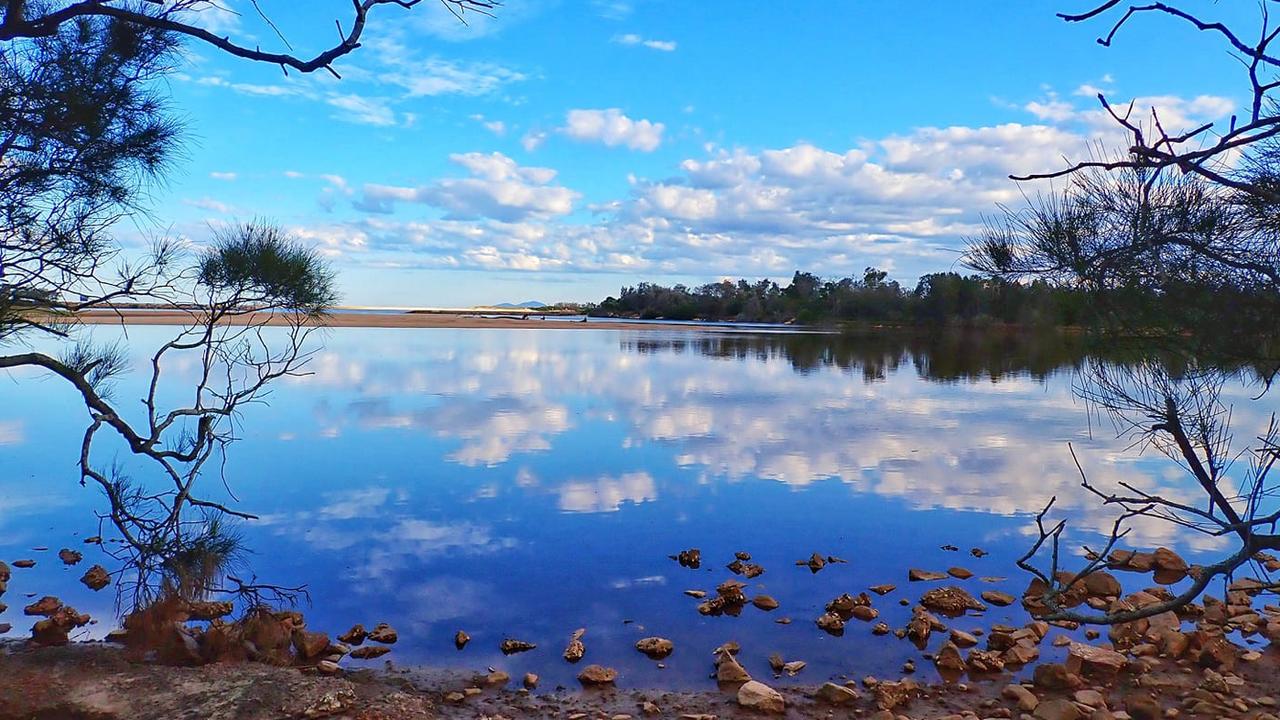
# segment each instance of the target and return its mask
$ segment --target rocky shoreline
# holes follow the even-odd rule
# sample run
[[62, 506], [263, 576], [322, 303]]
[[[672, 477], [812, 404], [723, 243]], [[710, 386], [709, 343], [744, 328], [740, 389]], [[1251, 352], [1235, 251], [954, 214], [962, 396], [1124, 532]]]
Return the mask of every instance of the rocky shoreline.
[[[788, 685], [807, 665], [800, 659], [769, 655], [772, 677], [752, 677], [738, 657], [764, 657], [765, 648], [726, 641], [706, 657], [718, 689], [699, 693], [621, 688], [618, 670], [594, 663], [576, 669], [579, 688], [539, 688], [539, 677], [531, 671], [517, 681], [498, 668], [467, 672], [398, 667], [388, 658], [382, 670], [350, 669], [343, 659], [370, 660], [386, 655], [399, 637], [388, 624], [356, 625], [335, 637], [309, 629], [301, 612], [254, 606], [232, 619], [233, 603], [166, 598], [128, 615], [106, 642], [71, 642], [70, 634], [91, 620], [53, 596], [40, 597], [22, 609], [36, 620], [28, 640], [0, 642], [0, 718], [298, 717], [302, 718], [563, 717], [580, 720], [674, 717], [691, 720], [758, 715], [797, 718], [847, 716], [875, 720], [1025, 718], [1040, 720], [1151, 720], [1182, 717], [1274, 720], [1280, 686], [1280, 607], [1267, 601], [1274, 593], [1254, 579], [1235, 580], [1222, 598], [1204, 594], [1200, 602], [1106, 629], [1081, 632], [1073, 622], [1040, 620], [1042, 588], [1033, 580], [1020, 600], [1030, 619], [1021, 626], [995, 624], [963, 630], [948, 621], [979, 618], [991, 606], [1009, 606], [1019, 598], [991, 589], [973, 595], [960, 585], [975, 575], [957, 566], [943, 572], [911, 568], [907, 584], [923, 589], [914, 601], [889, 583], [834, 597], [811, 622], [830, 635], [842, 635], [849, 623], [860, 623], [874, 635], [910, 641], [943, 682], [917, 682], [916, 659], [908, 660], [891, 679], [837, 677], [819, 685]], [[1150, 554], [1118, 550], [1108, 562], [1112, 570], [1148, 574], [1157, 584], [1125, 595], [1118, 579], [1106, 571], [1092, 574], [1059, 600], [1067, 605], [1114, 611], [1155, 606], [1173, 597], [1166, 585], [1199, 571], [1163, 547]], [[770, 595], [749, 596], [743, 581], [766, 572], [741, 551], [727, 567], [734, 574], [711, 591], [685, 590], [702, 616], [736, 616], [748, 607], [772, 613], [780, 603]], [[635, 651], [659, 663], [678, 649], [672, 640], [652, 635], [635, 641]], [[906, 626], [893, 628], [881, 620], [876, 601], [895, 592], [898, 604], [911, 610]], [[568, 635], [563, 661], [576, 665], [586, 654], [584, 627]], [[841, 559], [816, 553], [796, 563], [815, 574]], [[504, 656], [532, 651], [537, 645], [507, 636], [499, 647]], [[703, 560], [697, 548], [670, 557], [681, 566], [696, 569]], [[104, 588], [96, 565], [80, 581], [95, 591]], [[67, 567], [80, 563], [80, 553], [63, 549], [58, 556]], [[13, 573], [0, 561], [0, 595]], [[459, 629], [453, 644], [462, 651], [471, 637]], [[1041, 648], [1054, 648], [1055, 663], [1041, 660]]]

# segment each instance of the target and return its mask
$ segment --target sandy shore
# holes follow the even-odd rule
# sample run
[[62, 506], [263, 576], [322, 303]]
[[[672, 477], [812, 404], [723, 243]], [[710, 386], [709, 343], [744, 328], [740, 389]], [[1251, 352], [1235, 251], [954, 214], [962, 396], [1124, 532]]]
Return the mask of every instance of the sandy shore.
[[[587, 329], [644, 330], [746, 331], [759, 330], [751, 327], [736, 328], [723, 325], [632, 323], [598, 319], [583, 322], [574, 320], [533, 317], [528, 318], [483, 316], [478, 314], [446, 313], [442, 312], [383, 313], [333, 312], [317, 323], [329, 327], [384, 328], [439, 328], [544, 329], [577, 330]], [[75, 320], [83, 324], [102, 325], [114, 324], [170, 326], [186, 325], [192, 323], [192, 315], [181, 311], [162, 311], [120, 309], [87, 311], [76, 314]], [[264, 323], [270, 325], [285, 325], [289, 321], [286, 316], [254, 313], [228, 320], [232, 324]]]

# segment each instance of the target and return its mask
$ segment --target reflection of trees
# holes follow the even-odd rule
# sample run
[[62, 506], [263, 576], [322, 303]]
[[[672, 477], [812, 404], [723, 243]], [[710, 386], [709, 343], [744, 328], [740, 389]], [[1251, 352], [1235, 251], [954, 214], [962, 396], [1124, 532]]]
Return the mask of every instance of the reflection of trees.
[[691, 335], [687, 337], [622, 337], [621, 349], [639, 354], [695, 352], [710, 358], [789, 362], [797, 372], [806, 373], [818, 369], [835, 368], [873, 380], [883, 379], [909, 363], [924, 379], [942, 381], [987, 379], [998, 380], [1008, 376], [1030, 376], [1040, 381], [1060, 370], [1078, 367], [1092, 351], [1083, 335], [1052, 332], [1040, 334], [992, 331], [945, 330], [934, 332], [888, 331], [838, 335], [787, 333], [752, 335]]
[[[1231, 432], [1231, 408], [1222, 401], [1222, 388], [1233, 376], [1219, 368], [1204, 368], [1191, 361], [1172, 369], [1167, 362], [1151, 361], [1121, 367], [1092, 362], [1078, 387], [1078, 393], [1111, 419], [1121, 436], [1131, 439], [1134, 448], [1155, 450], [1178, 464], [1200, 493], [1195, 501], [1144, 491], [1128, 481], [1111, 488], [1099, 487], [1081, 470], [1081, 486], [1105, 505], [1121, 509], [1103, 549], [1088, 552], [1089, 561], [1080, 571], [1063, 571], [1061, 541], [1066, 521], [1045, 525], [1053, 500], [1037, 518], [1038, 538], [1019, 564], [1042, 582], [1043, 592], [1032, 603], [1043, 606], [1050, 618], [1102, 624], [1124, 623], [1179, 609], [1196, 599], [1219, 577], [1230, 577], [1249, 564], [1276, 589], [1267, 576], [1277, 563], [1267, 551], [1280, 550], [1280, 488], [1269, 475], [1280, 456], [1276, 418], [1273, 413], [1250, 447], [1240, 448]], [[1124, 566], [1130, 558], [1112, 551], [1130, 532], [1130, 521], [1141, 518], [1156, 519], [1201, 535], [1236, 540], [1228, 553], [1204, 567], [1191, 569], [1192, 584], [1177, 595], [1140, 607], [1114, 604], [1104, 612], [1088, 614], [1070, 610], [1081, 598], [1075, 591], [1094, 574], [1110, 566]], [[1184, 573], [1176, 570], [1166, 580], [1179, 580]]]

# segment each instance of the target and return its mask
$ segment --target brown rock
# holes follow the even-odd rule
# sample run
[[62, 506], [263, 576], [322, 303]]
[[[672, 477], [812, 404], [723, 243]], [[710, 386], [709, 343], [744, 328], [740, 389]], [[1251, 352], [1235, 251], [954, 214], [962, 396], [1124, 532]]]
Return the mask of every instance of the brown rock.
[[330, 641], [328, 635], [322, 632], [311, 632], [303, 630], [296, 630], [293, 635], [293, 646], [299, 658], [303, 660], [311, 660], [319, 657], [330, 647]]
[[1123, 655], [1112, 650], [1082, 643], [1072, 643], [1069, 647], [1067, 660], [1065, 664], [1067, 671], [1073, 674], [1093, 677], [1106, 680], [1112, 679], [1124, 668], [1126, 661]]
[[593, 685], [597, 686], [611, 684], [615, 682], [618, 676], [618, 672], [614, 669], [605, 667], [600, 665], [593, 664], [585, 667], [577, 676], [580, 683], [587, 685]]
[[1038, 704], [1032, 716], [1042, 720], [1080, 720], [1084, 716], [1075, 703], [1066, 699], [1058, 698], [1044, 701]]
[[1030, 690], [1024, 686], [1019, 684], [1009, 684], [1002, 691], [1002, 696], [1009, 700], [1014, 701], [1019, 709], [1025, 712], [1033, 712], [1039, 704], [1039, 698]]
[[881, 584], [879, 585], [871, 586], [869, 589], [876, 594], [882, 596], [891, 592], [896, 589], [896, 585], [890, 584]]
[[456, 649], [461, 650], [470, 642], [471, 638], [466, 632], [460, 630], [455, 634], [454, 641]]
[[375, 628], [368, 633], [367, 639], [373, 642], [384, 644], [393, 644], [397, 642], [398, 636], [396, 632], [392, 627], [385, 623], [379, 623]]
[[766, 611], [771, 611], [776, 609], [779, 607], [779, 603], [776, 599], [769, 595], [762, 594], [760, 595], [756, 595], [752, 600], [752, 604], [759, 609]]
[[974, 573], [962, 567], [955, 566], [948, 569], [947, 573], [954, 578], [962, 580], [973, 578]]
[[26, 559], [17, 560], [12, 563], [14, 568], [24, 569], [28, 569], [34, 567], [36, 563], [34, 560]]
[[659, 637], [647, 637], [636, 642], [635, 646], [638, 651], [652, 659], [662, 659], [670, 655], [674, 649], [674, 645], [671, 640]]
[[338, 636], [338, 641], [351, 645], [361, 645], [368, 635], [362, 624], [356, 624], [349, 629], [346, 633]]
[[585, 647], [581, 639], [585, 634], [585, 628], [580, 628], [572, 634], [569, 642], [563, 654], [564, 659], [571, 663], [576, 663], [582, 659], [585, 654]]
[[953, 682], [959, 679], [967, 670], [967, 666], [961, 655], [959, 647], [954, 642], [946, 642], [939, 650], [934, 658], [935, 665], [941, 677], [948, 682]]
[[699, 548], [693, 548], [681, 551], [675, 557], [681, 566], [687, 567], [693, 569], [699, 569], [701, 560], [701, 554]]
[[1033, 673], [1033, 681], [1036, 687], [1047, 690], [1059, 691], [1074, 690], [1083, 684], [1081, 679], [1076, 675], [1068, 671], [1066, 665], [1057, 663], [1045, 663], [1037, 666]]
[[540, 681], [539, 676], [531, 672], [527, 672], [523, 678], [522, 683], [525, 688], [531, 690], [536, 689]]
[[1011, 605], [1015, 600], [1014, 596], [1002, 592], [991, 590], [981, 592], [981, 598], [995, 606], [1003, 607]]
[[908, 577], [909, 581], [914, 582], [921, 582], [942, 580], [948, 577], [945, 573], [942, 573], [914, 568], [909, 570]]
[[718, 683], [729, 684], [743, 683], [751, 680], [751, 676], [727, 648], [718, 653], [716, 678]]
[[1164, 716], [1164, 711], [1161, 705], [1151, 697], [1140, 695], [1133, 695], [1125, 699], [1125, 710], [1132, 720], [1162, 720]]
[[32, 616], [51, 616], [63, 607], [63, 603], [57, 597], [51, 596], [45, 596], [39, 600], [26, 606], [23, 611], [25, 615]]
[[530, 651], [536, 648], [536, 644], [516, 639], [506, 638], [500, 644], [500, 650], [504, 655], [508, 655]]
[[912, 680], [904, 679], [897, 682], [878, 682], [873, 689], [877, 706], [882, 710], [891, 710], [908, 705], [919, 693], [919, 685]]
[[1100, 598], [1109, 597], [1119, 597], [1123, 592], [1119, 581], [1112, 574], [1102, 571], [1096, 571], [1085, 577], [1084, 582], [1085, 589], [1091, 596]]
[[948, 586], [929, 590], [923, 594], [920, 601], [923, 606], [928, 609], [950, 617], [957, 617], [964, 614], [969, 610], [983, 611], [987, 608], [966, 591], [956, 586]]
[[762, 683], [753, 680], [745, 683], [737, 690], [737, 701], [740, 706], [770, 714], [781, 715], [785, 713], [785, 702], [783, 696], [777, 691]]
[[841, 705], [856, 702], [860, 697], [857, 691], [852, 688], [830, 682], [826, 682], [817, 691], [814, 696], [818, 701], [834, 705]]
[[111, 581], [110, 576], [106, 569], [100, 565], [94, 565], [79, 579], [82, 583], [92, 590], [97, 591], [109, 585]]
[[360, 660], [373, 659], [386, 654], [390, 652], [390, 648], [383, 646], [365, 646], [354, 649], [350, 654], [351, 658]]
[[59, 551], [58, 555], [61, 561], [66, 565], [71, 566], [79, 563], [83, 558], [82, 553], [68, 548], [64, 548]]

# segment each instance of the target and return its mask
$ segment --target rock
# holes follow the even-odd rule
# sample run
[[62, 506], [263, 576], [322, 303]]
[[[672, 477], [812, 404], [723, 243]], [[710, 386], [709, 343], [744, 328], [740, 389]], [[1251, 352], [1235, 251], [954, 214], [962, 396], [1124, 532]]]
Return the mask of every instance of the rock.
[[459, 630], [455, 635], [454, 642], [456, 649], [461, 650], [470, 642], [471, 638], [465, 631]]
[[21, 569], [28, 569], [33, 567], [37, 564], [34, 560], [26, 559], [17, 560], [12, 563], [13, 567]]
[[882, 584], [878, 585], [872, 586], [869, 589], [876, 594], [883, 596], [895, 590], [896, 586], [892, 584]]
[[65, 645], [69, 640], [69, 632], [74, 629], [88, 624], [91, 620], [88, 615], [79, 613], [71, 607], [60, 605], [57, 610], [51, 613], [44, 619], [37, 621], [32, 628], [32, 643], [40, 645]]
[[785, 664], [785, 659], [777, 652], [771, 654], [768, 661], [772, 670], [776, 673], [781, 673]]
[[635, 646], [638, 651], [652, 659], [663, 659], [670, 655], [674, 650], [674, 646], [671, 640], [659, 637], [647, 637], [636, 642]]
[[1188, 571], [1189, 567], [1185, 560], [1173, 551], [1167, 548], [1161, 547], [1156, 550], [1153, 555], [1153, 564], [1156, 569], [1165, 571], [1185, 574]]
[[873, 689], [878, 707], [882, 710], [891, 710], [908, 705], [919, 694], [919, 685], [912, 680], [904, 679], [897, 682], [878, 682]]
[[760, 682], [752, 680], [743, 684], [738, 690], [737, 701], [740, 706], [767, 713], [780, 715], [785, 713], [785, 701], [779, 692]]
[[967, 670], [967, 666], [961, 655], [959, 647], [954, 642], [946, 642], [939, 650], [934, 658], [935, 665], [940, 675], [948, 682], [953, 682], [959, 679]]
[[25, 616], [51, 616], [63, 607], [63, 603], [57, 597], [51, 596], [45, 596], [39, 600], [26, 606], [23, 611]]
[[879, 622], [873, 627], [872, 631], [873, 635], [881, 636], [889, 634], [891, 630], [887, 623]]
[[825, 558], [815, 551], [808, 560], [801, 563], [808, 566], [812, 573], [817, 573], [827, 564]]
[[294, 630], [292, 643], [298, 657], [303, 660], [311, 660], [319, 657], [330, 647], [330, 641], [328, 635], [322, 632], [311, 632], [303, 630]]
[[585, 685], [607, 685], [615, 682], [618, 676], [618, 672], [614, 669], [605, 667], [600, 665], [593, 664], [587, 666], [578, 674], [577, 678], [579, 682]]
[[729, 684], [734, 684], [747, 682], [751, 680], [751, 676], [728, 649], [722, 651], [718, 654], [717, 661], [716, 678], [718, 683]]
[[1019, 684], [1009, 684], [1002, 691], [1002, 696], [1015, 702], [1020, 710], [1027, 712], [1033, 712], [1039, 704], [1039, 698], [1030, 690], [1024, 686]]
[[692, 548], [686, 550], [680, 551], [675, 558], [680, 565], [692, 569], [699, 569], [701, 561], [701, 554], [699, 548]]
[[839, 636], [843, 634], [845, 622], [838, 614], [831, 612], [826, 612], [815, 621], [818, 627], [832, 635]]
[[1043, 701], [1038, 704], [1032, 716], [1042, 720], [1080, 720], [1084, 715], [1074, 702], [1060, 698]]
[[463, 693], [455, 691], [447, 693], [444, 697], [445, 701], [454, 704], [459, 704], [463, 702], [466, 697]]
[[776, 599], [768, 595], [763, 594], [755, 596], [752, 600], [752, 604], [759, 609], [766, 611], [771, 611], [777, 609], [780, 605]]
[[536, 648], [536, 644], [516, 639], [506, 638], [500, 644], [500, 650], [505, 655], [509, 655], [529, 651]]
[[581, 639], [585, 634], [585, 628], [580, 628], [572, 634], [569, 642], [564, 651], [563, 656], [565, 660], [571, 663], [576, 663], [582, 659], [585, 654], [585, 647]]
[[1084, 578], [1084, 585], [1087, 592], [1094, 597], [1119, 597], [1123, 592], [1119, 582], [1114, 575], [1101, 571], [1095, 571]]
[[1119, 653], [1108, 649], [1081, 643], [1072, 643], [1069, 647], [1067, 659], [1065, 665], [1067, 671], [1071, 674], [1089, 676], [1105, 680], [1113, 679], [1124, 667], [1126, 663], [1125, 657]]
[[644, 715], [657, 715], [661, 714], [661, 708], [656, 704], [651, 701], [645, 701], [642, 705], [641, 710]]
[[960, 648], [970, 648], [978, 645], [978, 639], [972, 634], [956, 629], [951, 629], [949, 637], [950, 641]]
[[6, 634], [12, 630], [12, 625], [8, 623], [0, 623], [0, 635]]
[[941, 573], [913, 568], [909, 570], [908, 577], [909, 581], [913, 582], [934, 581], [946, 579], [948, 577], [945, 573]]
[[356, 624], [349, 629], [346, 633], [337, 636], [338, 641], [351, 645], [361, 645], [367, 637], [368, 634], [362, 624]]
[[821, 702], [834, 705], [841, 705], [856, 702], [859, 698], [859, 694], [855, 689], [840, 685], [830, 682], [826, 682], [815, 692], [815, 699]]
[[697, 599], [701, 599], [706, 597], [707, 592], [702, 590], [684, 590], [684, 594], [690, 597]]
[[1164, 711], [1161, 705], [1150, 697], [1141, 695], [1133, 695], [1125, 699], [1125, 710], [1132, 720], [1161, 720], [1164, 716]]
[[510, 675], [504, 671], [494, 670], [484, 677], [484, 684], [489, 687], [501, 687], [507, 685], [510, 681]]
[[341, 673], [341, 666], [336, 662], [327, 659], [323, 660], [317, 661], [315, 667], [318, 672], [328, 675], [335, 675]]
[[735, 560], [726, 567], [736, 574], [740, 574], [750, 579], [757, 577], [765, 572], [764, 568], [758, 564], [746, 563], [740, 560]]
[[109, 585], [111, 581], [110, 576], [106, 569], [100, 565], [94, 565], [81, 577], [80, 582], [92, 590], [97, 591]]
[[964, 580], [972, 578], [975, 574], [962, 567], [950, 567], [947, 572], [949, 575], [957, 579]]
[[957, 617], [964, 614], [969, 610], [983, 611], [988, 609], [963, 589], [955, 586], [948, 586], [929, 590], [920, 598], [921, 605], [930, 610], [952, 617]]
[[64, 548], [59, 551], [58, 555], [64, 564], [70, 566], [78, 564], [83, 558], [82, 553], [68, 548]]
[[385, 623], [379, 623], [373, 630], [368, 633], [367, 639], [373, 642], [384, 644], [393, 644], [397, 642], [398, 636], [396, 632], [392, 627]]
[[350, 655], [351, 658], [360, 660], [373, 659], [384, 655], [390, 652], [390, 648], [383, 646], [365, 646], [354, 649]]
[[803, 670], [808, 664], [804, 661], [795, 660], [797, 661], [790, 661], [783, 664], [782, 669], [783, 673], [790, 677], [793, 677]]
[[1011, 595], [999, 591], [991, 590], [986, 590], [981, 593], [981, 598], [987, 602], [1000, 607], [1008, 606], [1014, 603], [1016, 599]]
[[1046, 663], [1037, 666], [1034, 671], [1033, 680], [1036, 687], [1047, 690], [1061, 691], [1077, 689], [1082, 683], [1081, 679], [1068, 671], [1065, 665], [1058, 663]]
[[1105, 699], [1101, 692], [1095, 689], [1083, 689], [1075, 692], [1072, 696], [1075, 702], [1093, 708], [1105, 708], [1106, 704]]

